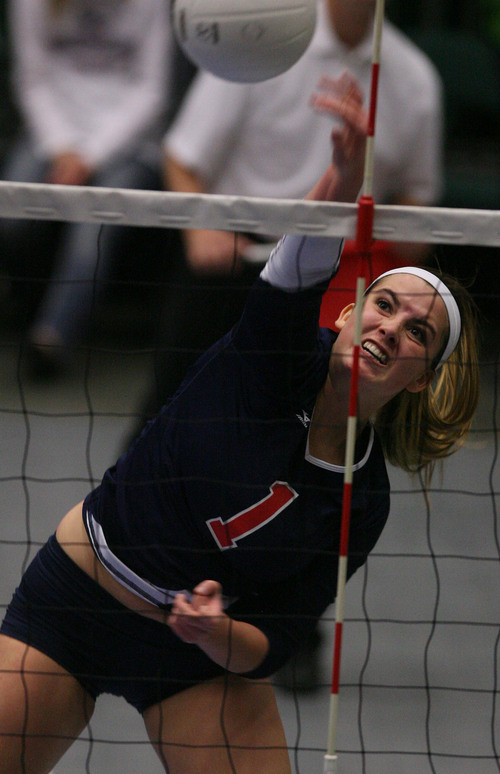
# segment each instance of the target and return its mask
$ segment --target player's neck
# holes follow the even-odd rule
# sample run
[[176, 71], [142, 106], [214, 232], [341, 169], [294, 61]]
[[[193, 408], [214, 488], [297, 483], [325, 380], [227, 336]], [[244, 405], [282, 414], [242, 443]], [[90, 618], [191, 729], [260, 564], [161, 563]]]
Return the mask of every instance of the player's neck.
[[337, 36], [346, 46], [353, 48], [359, 44], [365, 37], [370, 27], [373, 17], [373, 4], [364, 0], [357, 2], [352, 2], [352, 0], [328, 0], [329, 11], [331, 20]]
[[[349, 405], [349, 396], [339, 396], [332, 389], [328, 379], [317, 397], [309, 433], [309, 450], [312, 456], [331, 464], [342, 466], [345, 462], [347, 426], [347, 420]], [[361, 434], [366, 424], [366, 419], [359, 417], [357, 425], [357, 436]]]

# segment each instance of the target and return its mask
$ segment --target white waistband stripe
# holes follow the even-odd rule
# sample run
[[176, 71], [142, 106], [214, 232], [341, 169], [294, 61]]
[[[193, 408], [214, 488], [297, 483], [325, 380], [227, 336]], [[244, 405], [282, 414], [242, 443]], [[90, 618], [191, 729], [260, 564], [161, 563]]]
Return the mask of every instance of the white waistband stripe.
[[[105, 568], [120, 584], [145, 601], [162, 608], [171, 605], [174, 601], [177, 594], [184, 594], [189, 599], [193, 596], [191, 592], [185, 589], [167, 589], [157, 586], [138, 575], [125, 564], [112, 552], [107, 543], [101, 526], [95, 519], [90, 511], [86, 509], [83, 514], [88, 533], [94, 552], [101, 563]], [[223, 596], [223, 607], [227, 608], [236, 601], [237, 597], [229, 597]]]

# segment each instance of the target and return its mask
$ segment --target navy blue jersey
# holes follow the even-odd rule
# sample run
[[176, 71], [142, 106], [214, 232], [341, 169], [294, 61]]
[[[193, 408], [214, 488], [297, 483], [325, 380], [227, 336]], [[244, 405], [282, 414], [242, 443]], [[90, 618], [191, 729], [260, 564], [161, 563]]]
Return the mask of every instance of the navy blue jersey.
[[[134, 590], [143, 579], [168, 602], [175, 590], [189, 590], [206, 578], [221, 582], [230, 616], [250, 621], [264, 631], [270, 641], [269, 655], [252, 676], [263, 676], [277, 670], [335, 597], [344, 469], [310, 458], [307, 443], [308, 429], [316, 397], [327, 376], [330, 353], [336, 333], [317, 327], [323, 286], [288, 293], [260, 278], [252, 289], [240, 323], [196, 363], [173, 398], [147, 427], [128, 452], [106, 473], [100, 486], [84, 501], [85, 525], [98, 555], [114, 574]], [[372, 427], [368, 426], [357, 442], [353, 485], [348, 576], [364, 563], [384, 527], [389, 509], [389, 485], [382, 449]]]

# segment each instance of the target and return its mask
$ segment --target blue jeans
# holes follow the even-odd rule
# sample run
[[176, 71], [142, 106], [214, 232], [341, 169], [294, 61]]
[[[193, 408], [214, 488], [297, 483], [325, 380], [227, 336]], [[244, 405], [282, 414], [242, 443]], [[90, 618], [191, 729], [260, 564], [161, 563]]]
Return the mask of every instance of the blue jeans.
[[[55, 266], [35, 320], [34, 327], [48, 326], [56, 332], [64, 345], [71, 347], [83, 334], [90, 315], [101, 293], [121, 244], [126, 237], [128, 229], [124, 227], [87, 223], [75, 223], [67, 222], [57, 229], [57, 242], [55, 246]], [[159, 170], [132, 154], [115, 157], [109, 164], [98, 170], [89, 182], [91, 186], [150, 190], [158, 189], [160, 182]], [[0, 219], [0, 236], [5, 250], [10, 250], [17, 255], [29, 256], [29, 270], [32, 278], [37, 276], [37, 253], [42, 242], [55, 232], [54, 224], [49, 221], [31, 221], [11, 219]], [[2, 179], [19, 182], [44, 182], [49, 162], [36, 156], [27, 140], [21, 140], [12, 148], [2, 172]]]

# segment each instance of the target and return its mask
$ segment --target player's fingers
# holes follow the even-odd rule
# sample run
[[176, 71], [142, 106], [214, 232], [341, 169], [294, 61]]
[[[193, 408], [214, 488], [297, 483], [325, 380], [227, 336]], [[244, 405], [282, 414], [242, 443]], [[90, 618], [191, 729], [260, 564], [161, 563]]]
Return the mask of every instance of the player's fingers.
[[196, 643], [200, 636], [200, 632], [195, 629], [185, 618], [173, 616], [168, 621], [169, 628], [182, 640], [189, 643]]
[[182, 616], [187, 616], [192, 609], [191, 603], [187, 599], [185, 594], [178, 594], [175, 598], [171, 610], [171, 615]]
[[207, 596], [213, 596], [222, 592], [222, 587], [220, 583], [214, 580], [205, 580], [200, 583], [194, 588], [193, 593], [200, 595]]
[[323, 75], [318, 82], [317, 89], [329, 93], [333, 96], [344, 98], [347, 96], [361, 104], [364, 99], [363, 91], [359, 82], [350, 72], [346, 71], [338, 78], [327, 75]]
[[319, 112], [328, 113], [333, 116], [339, 117], [348, 124], [352, 130], [362, 135], [366, 135], [368, 127], [368, 117], [365, 111], [358, 105], [348, 100], [338, 98], [323, 94], [312, 95], [311, 102], [313, 109]]

